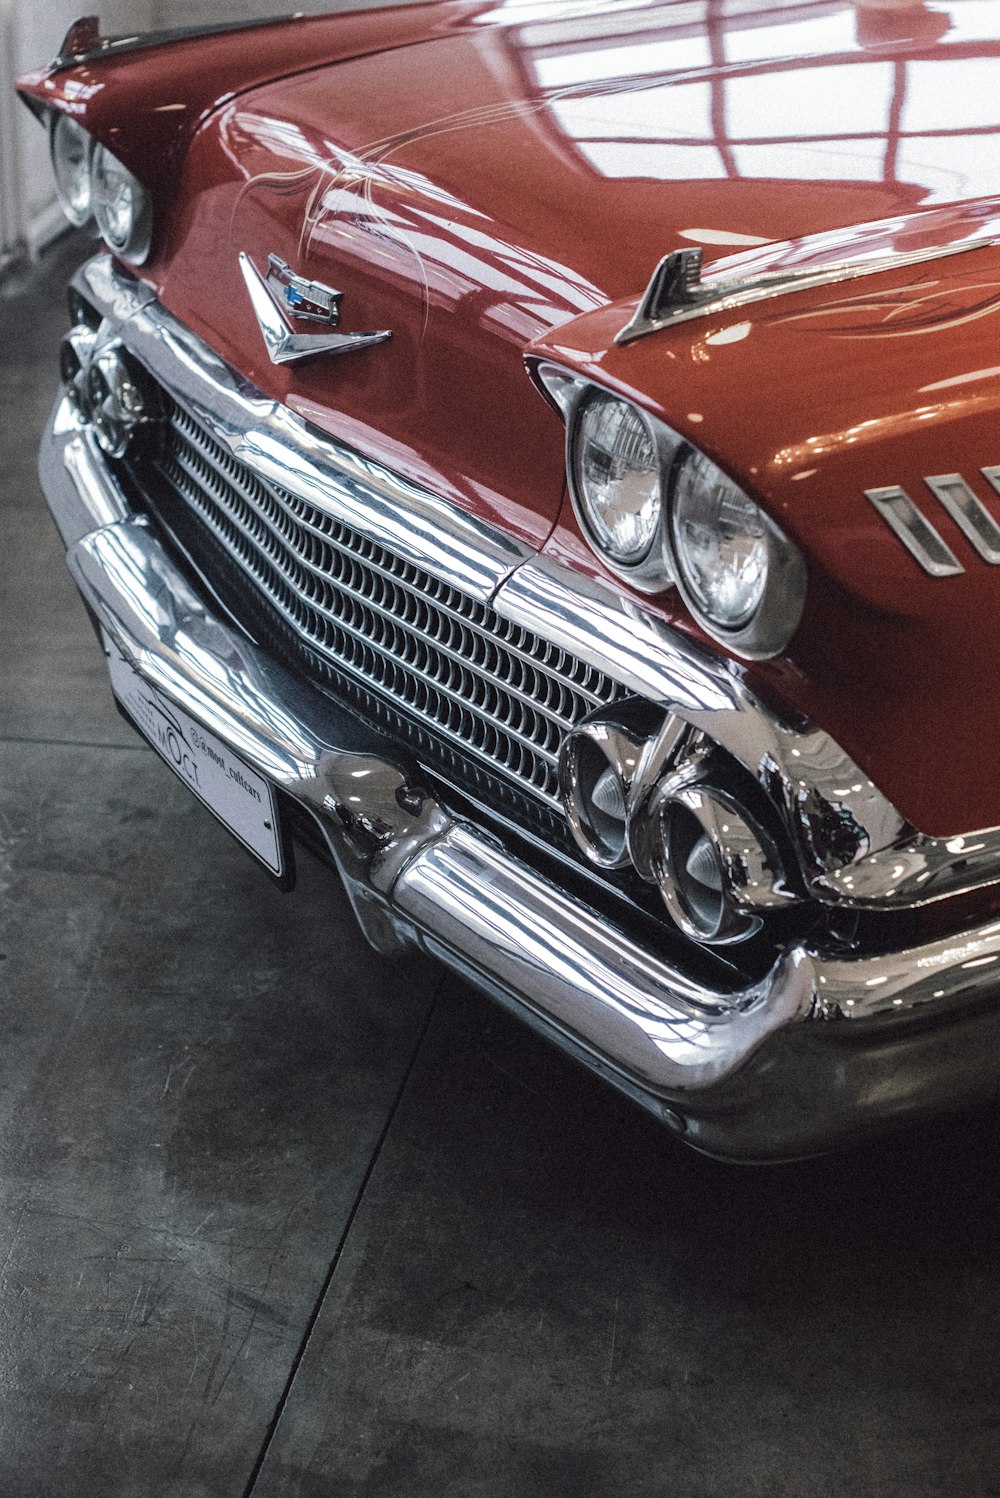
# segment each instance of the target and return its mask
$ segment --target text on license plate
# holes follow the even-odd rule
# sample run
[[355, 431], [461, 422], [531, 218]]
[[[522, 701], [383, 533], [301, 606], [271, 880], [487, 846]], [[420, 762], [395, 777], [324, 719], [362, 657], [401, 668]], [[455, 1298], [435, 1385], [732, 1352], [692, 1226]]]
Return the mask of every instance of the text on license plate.
[[103, 630], [113, 692], [159, 755], [247, 849], [280, 878], [284, 870], [282, 840], [271, 786], [220, 740], [140, 677]]

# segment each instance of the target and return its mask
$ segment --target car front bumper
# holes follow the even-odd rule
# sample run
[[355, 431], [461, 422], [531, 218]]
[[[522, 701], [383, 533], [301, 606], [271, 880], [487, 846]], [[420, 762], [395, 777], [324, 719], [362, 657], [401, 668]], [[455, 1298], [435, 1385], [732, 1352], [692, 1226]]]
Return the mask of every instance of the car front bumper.
[[762, 980], [741, 991], [714, 991], [638, 942], [502, 848], [492, 836], [447, 812], [421, 789], [421, 776], [398, 746], [292, 675], [211, 611], [171, 559], [145, 518], [135, 514], [69, 400], [58, 400], [43, 440], [39, 474], [80, 592], [105, 634], [138, 674], [224, 742], [272, 785], [297, 802], [319, 827], [371, 943], [383, 951], [423, 949], [526, 1018], [705, 1152], [743, 1160], [791, 1158], [831, 1147], [870, 1130], [995, 1095], [1000, 1034], [1000, 921], [906, 951], [850, 957], [793, 944]]

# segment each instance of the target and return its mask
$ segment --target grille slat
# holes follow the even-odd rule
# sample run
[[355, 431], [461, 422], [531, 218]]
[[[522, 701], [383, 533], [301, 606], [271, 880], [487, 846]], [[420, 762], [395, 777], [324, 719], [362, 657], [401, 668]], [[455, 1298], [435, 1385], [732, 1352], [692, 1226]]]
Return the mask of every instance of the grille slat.
[[357, 532], [302, 497], [261, 479], [183, 408], [168, 401], [167, 438], [155, 462], [160, 480], [230, 553], [259, 602], [272, 609], [312, 655], [347, 673], [422, 725], [423, 729], [474, 755], [550, 809], [559, 810], [556, 769], [563, 736], [591, 710], [622, 695], [622, 688], [594, 667], [502, 618], [491, 608]]
[[[362, 606], [379, 614], [390, 626], [401, 622], [432, 638], [436, 651], [464, 669], [473, 669], [494, 683], [498, 691], [532, 711], [541, 710], [540, 696], [547, 695], [551, 701], [544, 708], [545, 714], [563, 733], [573, 727], [572, 705], [568, 689], [554, 677], [544, 678], [532, 662], [522, 662], [521, 676], [529, 673], [535, 692], [525, 691], [510, 679], [518, 672], [503, 669], [503, 658], [499, 649], [488, 641], [483, 649], [478, 638], [455, 613], [446, 616], [457, 621], [464, 650], [446, 642], [434, 628], [430, 609], [424, 600], [405, 591], [389, 573], [373, 568], [389, 581], [388, 595], [405, 611], [411, 609], [411, 617], [400, 620], [397, 610], [367, 595], [362, 588], [349, 582], [341, 570], [333, 579], [337, 589]], [[303, 569], [300, 577], [268, 551], [269, 561], [291, 587], [301, 589], [309, 599], [310, 605], [332, 623], [351, 630], [338, 615], [315, 597], [308, 573]], [[188, 499], [202, 509], [197, 496], [188, 491]], [[601, 700], [592, 693], [582, 694], [596, 705]], [[553, 694], [558, 696], [560, 711], [550, 705]], [[190, 478], [190, 471], [181, 456], [178, 461]], [[353, 631], [361, 638], [370, 638], [370, 632]], [[491, 656], [496, 658], [492, 669], [485, 661]], [[266, 517], [262, 517], [271, 531], [277, 533]], [[472, 651], [485, 658], [473, 659]], [[280, 606], [280, 599], [273, 599]]]

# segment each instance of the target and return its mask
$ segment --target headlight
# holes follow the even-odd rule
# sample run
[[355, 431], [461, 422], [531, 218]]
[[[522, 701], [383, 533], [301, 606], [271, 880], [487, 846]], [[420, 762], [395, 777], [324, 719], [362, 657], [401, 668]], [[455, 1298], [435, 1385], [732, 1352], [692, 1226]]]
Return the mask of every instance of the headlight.
[[647, 419], [631, 403], [598, 391], [585, 399], [574, 420], [571, 460], [574, 493], [581, 520], [599, 552], [621, 567], [635, 567], [649, 555], [660, 528], [662, 512], [662, 469], [656, 440]]
[[74, 226], [81, 227], [90, 220], [92, 212], [91, 185], [91, 159], [94, 143], [92, 138], [72, 117], [56, 112], [51, 120], [50, 149], [57, 193], [61, 205], [67, 217]]
[[97, 144], [94, 148], [91, 163], [91, 191], [94, 215], [103, 238], [114, 253], [135, 264], [141, 264], [147, 257], [151, 242], [152, 216], [149, 195], [132, 173], [103, 145]]
[[770, 518], [732, 479], [676, 432], [632, 403], [554, 364], [542, 361], [531, 371], [567, 424], [567, 475], [575, 513], [589, 542], [611, 570], [643, 593], [661, 593], [675, 581], [690, 610], [706, 632], [745, 658], [767, 658], [782, 652], [798, 626], [804, 607], [807, 577], [801, 553]]
[[804, 603], [806, 578], [804, 563], [796, 548], [761, 509], [705, 455], [688, 447], [675, 468], [671, 492], [670, 528], [677, 583], [692, 611], [710, 634], [750, 657], [769, 657], [784, 648], [798, 624]]
[[697, 611], [722, 628], [732, 630], [743, 627], [758, 610], [768, 582], [769, 550], [764, 516], [757, 506], [704, 455], [689, 449], [677, 472], [673, 490], [671, 520], [674, 549], [680, 575], [693, 596]]

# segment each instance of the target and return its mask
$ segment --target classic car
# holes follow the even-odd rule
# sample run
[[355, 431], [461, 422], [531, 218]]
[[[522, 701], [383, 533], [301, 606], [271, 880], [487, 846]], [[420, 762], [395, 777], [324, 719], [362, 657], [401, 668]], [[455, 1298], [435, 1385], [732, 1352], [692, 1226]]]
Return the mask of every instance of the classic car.
[[1000, 6], [980, 0], [875, 7], [830, 0], [435, 0], [391, 9], [118, 39], [81, 19], [50, 66], [20, 80], [20, 95], [49, 131], [57, 191], [72, 224], [95, 226], [105, 245], [72, 279], [59, 394], [41, 448], [40, 477], [124, 714], [272, 877], [291, 887], [298, 844], [335, 868], [375, 949], [435, 955], [649, 1109], [698, 1150], [741, 1161], [797, 1157], [996, 1095], [1000, 1069], [1000, 359]]

